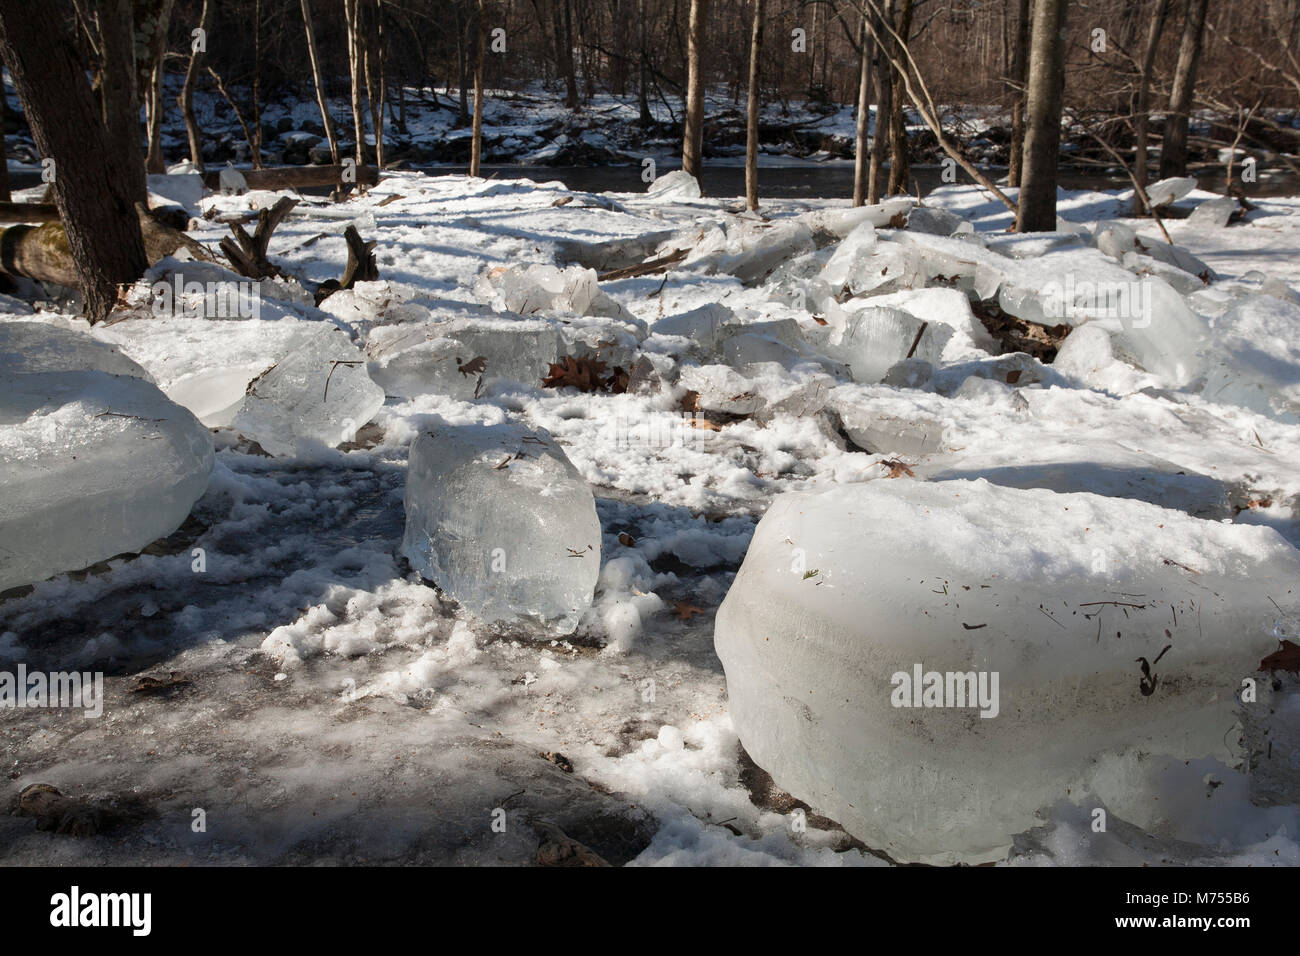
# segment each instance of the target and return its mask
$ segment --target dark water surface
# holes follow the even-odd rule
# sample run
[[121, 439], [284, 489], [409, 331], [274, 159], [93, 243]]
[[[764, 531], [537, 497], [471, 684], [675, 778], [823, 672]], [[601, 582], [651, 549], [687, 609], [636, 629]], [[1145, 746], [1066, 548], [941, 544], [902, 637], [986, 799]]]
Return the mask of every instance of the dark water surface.
[[[646, 188], [639, 166], [551, 167], [508, 165], [484, 165], [480, 170], [485, 177], [504, 179], [528, 179], [536, 182], [559, 181], [571, 190], [593, 192], [641, 192]], [[854, 168], [849, 163], [828, 165], [773, 166], [759, 169], [760, 195], [775, 198], [816, 199], [852, 197]], [[743, 166], [709, 166], [706, 162], [701, 183], [707, 195], [718, 197], [744, 197], [745, 191]], [[1261, 169], [1259, 182], [1245, 185], [1247, 197], [1289, 196], [1300, 195], [1300, 178], [1291, 172], [1277, 173]], [[1064, 189], [1125, 189], [1131, 186], [1127, 176], [1063, 170], [1058, 183]], [[942, 183], [940, 166], [915, 166], [910, 172], [923, 197]], [[1191, 171], [1202, 189], [1222, 193], [1225, 183], [1223, 166]], [[467, 166], [432, 165], [417, 167], [431, 175], [466, 174]], [[1005, 169], [986, 170], [995, 182], [1005, 174]], [[958, 169], [958, 183], [971, 181]], [[660, 175], [671, 170], [667, 165], [659, 167]]]

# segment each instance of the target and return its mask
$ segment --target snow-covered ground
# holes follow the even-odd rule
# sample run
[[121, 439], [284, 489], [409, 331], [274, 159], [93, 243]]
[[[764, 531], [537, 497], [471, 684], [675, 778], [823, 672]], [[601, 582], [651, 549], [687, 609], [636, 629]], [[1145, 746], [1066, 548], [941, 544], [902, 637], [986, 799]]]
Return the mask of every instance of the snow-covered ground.
[[[973, 186], [939, 189], [925, 204], [967, 218], [976, 238], [883, 227], [858, 256], [835, 229], [841, 202], [779, 201], [763, 206], [770, 226], [715, 199], [574, 193], [552, 184], [399, 173], [342, 205], [305, 198], [277, 231], [269, 252], [290, 279], [262, 285], [257, 321], [150, 319], [153, 297], [142, 284], [124, 321], [92, 332], [143, 366], [174, 400], [186, 374], [228, 391], [222, 370], [281, 353], [285, 323], [333, 323], [349, 335], [389, 397], [339, 450], [308, 442], [277, 458], [228, 425], [215, 429], [216, 459], [208, 489], [180, 530], [145, 551], [8, 592], [0, 601], [0, 662], [46, 671], [103, 670], [109, 675], [103, 717], [56, 709], [0, 711], [0, 748], [9, 791], [45, 781], [72, 795], [140, 795], [155, 815], [124, 829], [79, 841], [34, 831], [30, 820], [0, 816], [0, 859], [7, 863], [534, 862], [540, 844], [573, 838], [613, 863], [879, 865], [885, 862], [812, 806], [805, 813], [742, 754], [713, 640], [714, 620], [761, 517], [778, 494], [860, 484], [1001, 475], [1000, 483], [1152, 501], [1215, 523], [1264, 525], [1300, 547], [1300, 280], [1300, 198], [1261, 200], [1243, 225], [1171, 220], [1171, 237], [1218, 275], [1210, 286], [1151, 257], [1122, 266], [1070, 230], [1123, 216], [1121, 193], [1063, 193], [1061, 234], [1008, 237], [1009, 213]], [[486, 625], [424, 583], [401, 556], [408, 449], [424, 428], [513, 423], [547, 431], [595, 492], [602, 564], [593, 604], [574, 633], [559, 637], [527, 622]], [[1242, 772], [1212, 761], [1182, 768], [1178, 827], [1149, 832], [1118, 817], [1099, 835], [1084, 794], [1066, 795], [1014, 844], [1013, 863], [1300, 863], [1300, 806], [1255, 806]], [[1086, 279], [1158, 275], [1180, 283], [1210, 343], [1114, 329], [1115, 360], [1092, 348], [1061, 367], [1005, 356], [953, 288], [1002, 286], [1004, 311], [1041, 287], [1053, 264]], [[534, 340], [514, 353], [491, 325], [508, 304], [521, 311], [517, 268], [616, 257], [618, 242], [648, 235], [689, 253], [680, 269], [599, 283], [611, 304], [539, 310]], [[432, 322], [477, 333], [457, 341], [524, 363], [537, 342], [586, 343], [633, 374], [628, 391], [609, 394], [450, 372], [445, 388], [420, 349]], [[835, 339], [868, 303], [923, 316], [913, 347], [932, 359], [891, 368], [888, 384], [869, 380], [849, 342]], [[1176, 372], [1197, 347], [1235, 356], [1273, 384], [1253, 406], [1211, 401]], [[379, 279], [312, 304], [308, 289], [343, 273], [345, 227], [355, 224], [376, 246]], [[0, 322], [42, 322], [92, 335], [83, 320], [50, 307], [31, 315], [11, 299]], [[271, 205], [273, 193], [203, 198], [212, 216]], [[816, 286], [839, 248], [846, 285], [865, 283], [859, 297]], [[1179, 566], [1214, 560], [1215, 535], [1183, 540]], [[175, 673], [189, 682], [155, 693], [139, 691], [138, 676]], [[191, 234], [212, 248], [228, 230], [216, 219], [199, 219]], [[192, 335], [168, 332], [171, 321], [207, 323]], [[1238, 315], [1234, 295], [1269, 308]], [[654, 258], [656, 242], [623, 257]], [[151, 279], [187, 269], [172, 260]]]

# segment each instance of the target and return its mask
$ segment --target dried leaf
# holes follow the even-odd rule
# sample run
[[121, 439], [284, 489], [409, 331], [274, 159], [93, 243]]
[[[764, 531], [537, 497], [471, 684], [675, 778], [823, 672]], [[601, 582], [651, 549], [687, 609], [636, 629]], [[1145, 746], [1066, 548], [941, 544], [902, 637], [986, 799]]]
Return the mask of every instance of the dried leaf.
[[707, 419], [695, 417], [685, 420], [692, 428], [716, 432], [721, 431], [721, 426]]
[[905, 476], [914, 478], [915, 474], [909, 466], [903, 462], [895, 459], [883, 460], [877, 464], [889, 470], [888, 478], [897, 478]]
[[549, 363], [549, 372], [542, 380], [543, 387], [572, 387], [584, 392], [599, 392], [621, 393], [626, 392], [630, 379], [628, 373], [620, 367], [616, 367], [606, 375], [608, 365], [599, 359], [587, 357], [562, 356], [559, 363]]
[[683, 621], [689, 621], [693, 616], [707, 612], [703, 609], [683, 601], [677, 601], [674, 605], [672, 613]]
[[1264, 658], [1260, 663], [1259, 670], [1267, 672], [1279, 670], [1293, 672], [1300, 676], [1300, 645], [1283, 638], [1280, 642], [1280, 649]]
[[462, 375], [466, 376], [482, 374], [486, 368], [486, 357], [482, 356], [478, 356], [468, 362], [462, 364], [462, 360], [458, 357], [456, 359], [457, 365], [457, 369]]

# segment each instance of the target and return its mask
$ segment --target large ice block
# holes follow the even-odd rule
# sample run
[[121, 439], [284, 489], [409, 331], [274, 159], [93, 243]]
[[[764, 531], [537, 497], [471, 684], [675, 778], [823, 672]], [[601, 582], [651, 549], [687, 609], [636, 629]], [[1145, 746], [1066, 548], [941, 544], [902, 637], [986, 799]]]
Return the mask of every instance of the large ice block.
[[[1242, 682], [1278, 644], [1270, 632], [1279, 602], [1295, 605], [1300, 556], [1275, 530], [1198, 519], [1150, 504], [1100, 496], [1001, 488], [982, 481], [925, 482], [883, 478], [815, 494], [789, 493], [777, 498], [762, 520], [716, 620], [715, 646], [726, 673], [730, 713], [745, 749], [784, 789], [840, 823], [865, 843], [904, 861], [979, 862], [1004, 858], [1014, 836], [1040, 823], [1039, 810], [1089, 793], [1095, 768], [1106, 758], [1234, 759], [1229, 735]], [[1140, 771], [1119, 787], [1109, 786], [1106, 805], [1121, 818], [1152, 809]]]
[[[130, 361], [85, 336], [83, 342], [69, 342], [66, 333], [39, 325], [21, 331], [7, 323], [0, 327], [0, 434], [0, 590], [35, 582], [60, 572], [79, 569], [121, 553], [137, 551], [180, 526], [206, 488], [213, 463], [212, 435], [186, 410], [168, 400], [157, 387], [139, 374], [116, 372]], [[7, 348], [20, 338], [30, 351], [26, 357]], [[58, 358], [65, 347], [66, 362]]]
[[559, 634], [572, 633], [591, 604], [601, 562], [601, 531], [591, 490], [553, 438], [546, 431], [533, 431], [515, 424], [456, 426], [438, 422], [417, 437], [411, 448], [405, 496], [406, 526], [401, 551], [415, 570], [485, 621], [531, 621]]
[[352, 344], [347, 334], [328, 323], [313, 323], [294, 338], [288, 353], [248, 385], [247, 393], [231, 421], [232, 428], [253, 439], [274, 456], [299, 454], [320, 446], [332, 447], [354, 439], [358, 430], [384, 405], [384, 390], [368, 377], [365, 355]]

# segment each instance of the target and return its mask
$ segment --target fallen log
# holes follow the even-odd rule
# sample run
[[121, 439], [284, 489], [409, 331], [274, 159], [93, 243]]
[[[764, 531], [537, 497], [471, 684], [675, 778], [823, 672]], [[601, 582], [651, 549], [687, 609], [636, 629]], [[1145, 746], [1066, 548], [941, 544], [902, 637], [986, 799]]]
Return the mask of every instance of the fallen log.
[[[69, 247], [64, 224], [56, 219], [37, 226], [27, 224], [13, 225], [0, 231], [0, 271], [9, 275], [23, 277], [73, 288], [79, 287], [80, 281]], [[213, 261], [213, 257], [204, 247], [182, 232], [158, 220], [141, 204], [136, 204], [147, 258], [151, 265], [184, 247], [197, 259]]]
[[[259, 169], [239, 170], [249, 189], [277, 190], [318, 187], [336, 187], [348, 185], [343, 178], [345, 165], [321, 165], [317, 166], [284, 166]], [[355, 183], [373, 187], [378, 181], [378, 168], [371, 166], [355, 167]], [[220, 192], [220, 169], [205, 171], [203, 178], [205, 188]]]
[[56, 205], [52, 202], [46, 203], [0, 202], [0, 223], [41, 223], [59, 221], [59, 213]]

